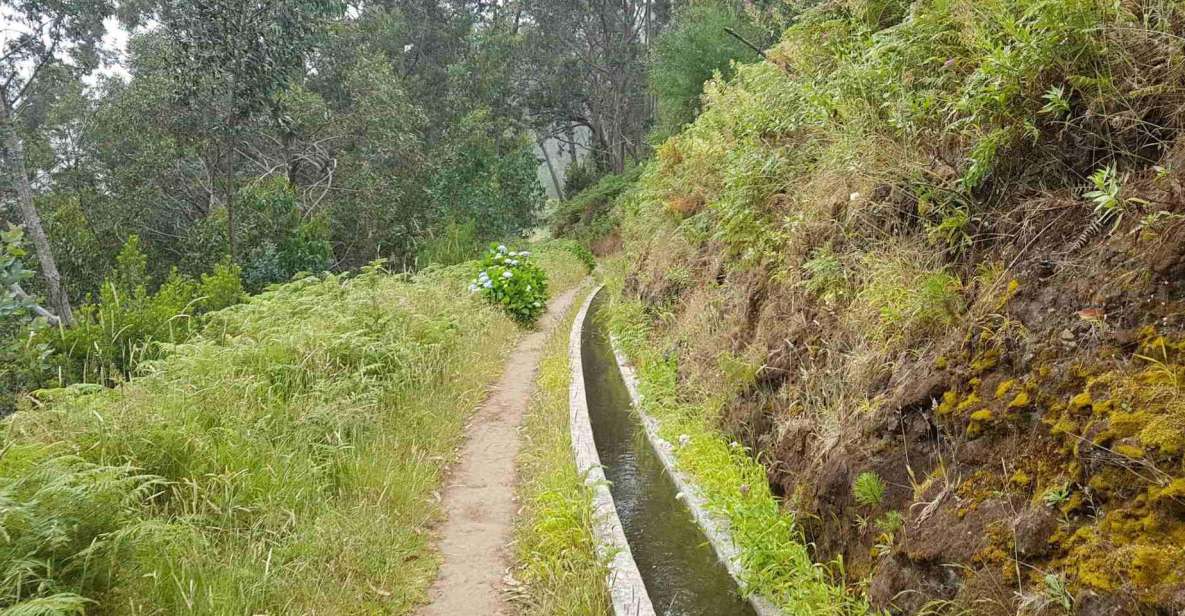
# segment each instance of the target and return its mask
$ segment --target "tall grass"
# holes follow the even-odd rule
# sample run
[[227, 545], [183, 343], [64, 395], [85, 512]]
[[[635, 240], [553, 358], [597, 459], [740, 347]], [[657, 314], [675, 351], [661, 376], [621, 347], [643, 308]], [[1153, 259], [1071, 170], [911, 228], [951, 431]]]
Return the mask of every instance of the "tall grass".
[[569, 389], [568, 332], [581, 302], [577, 301], [561, 326], [557, 327], [547, 345], [540, 367], [536, 390], [523, 426], [523, 448], [518, 460], [520, 483], [517, 492], [522, 507], [515, 528], [515, 576], [522, 585], [516, 596], [524, 616], [605, 616], [613, 612], [606, 584], [607, 564], [597, 557], [593, 532], [594, 518], [591, 496], [576, 468], [572, 455], [569, 425]]
[[[301, 613], [338, 614], [406, 613], [422, 596], [437, 567], [425, 529], [440, 513], [433, 494], [461, 437], [464, 422], [498, 372], [519, 330], [495, 308], [469, 296], [465, 286], [471, 265], [434, 270], [415, 277], [388, 275], [372, 267], [358, 275], [309, 278], [273, 288], [244, 304], [211, 314], [201, 335], [168, 349], [165, 358], [141, 365], [139, 377], [115, 389], [59, 390], [43, 394], [42, 406], [21, 411], [4, 423], [0, 464], [0, 606], [5, 614], [257, 614]], [[551, 259], [559, 269], [555, 288], [562, 289], [584, 267], [574, 259]]]

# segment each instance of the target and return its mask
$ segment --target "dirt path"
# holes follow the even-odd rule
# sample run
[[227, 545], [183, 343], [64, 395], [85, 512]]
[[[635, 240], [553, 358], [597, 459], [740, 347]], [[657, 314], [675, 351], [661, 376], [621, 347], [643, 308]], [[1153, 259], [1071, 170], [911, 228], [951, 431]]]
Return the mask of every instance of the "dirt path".
[[497, 616], [511, 613], [502, 599], [501, 581], [508, 567], [506, 548], [511, 539], [514, 511], [515, 458], [520, 446], [518, 429], [534, 388], [538, 364], [549, 333], [565, 314], [582, 284], [552, 300], [537, 329], [522, 338], [507, 361], [503, 375], [491, 395], [474, 416], [458, 463], [454, 466], [443, 496], [446, 520], [439, 530], [443, 561], [439, 574], [430, 591], [430, 603], [419, 612], [421, 616]]

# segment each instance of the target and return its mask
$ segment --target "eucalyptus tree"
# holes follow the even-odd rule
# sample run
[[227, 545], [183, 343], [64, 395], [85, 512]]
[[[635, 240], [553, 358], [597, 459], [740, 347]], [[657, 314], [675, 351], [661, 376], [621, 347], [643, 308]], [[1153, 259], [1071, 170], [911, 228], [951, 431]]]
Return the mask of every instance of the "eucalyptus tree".
[[541, 130], [582, 126], [591, 130], [594, 153], [601, 167], [616, 172], [622, 171], [628, 160], [643, 155], [645, 146], [644, 139], [653, 115], [653, 105], [647, 90], [646, 65], [651, 43], [668, 21], [671, 13], [669, 0], [524, 0], [525, 10], [523, 60], [519, 76], [520, 86], [528, 95], [528, 106], [534, 123]]
[[5, 177], [13, 192], [20, 218], [34, 247], [51, 306], [64, 323], [69, 324], [74, 319], [51, 246], [34, 203], [34, 194], [25, 159], [24, 145], [18, 123], [31, 96], [54, 72], [85, 73], [98, 64], [98, 45], [105, 31], [104, 20], [113, 14], [115, 7], [111, 0], [19, 0], [7, 4], [3, 14], [5, 25], [0, 37], [0, 131], [3, 135]]
[[262, 116], [282, 128], [287, 120], [281, 93], [304, 76], [307, 58], [326, 37], [330, 24], [342, 16], [346, 5], [338, 0], [160, 0], [145, 14], [151, 16], [168, 45], [163, 68], [170, 72], [177, 102], [195, 112], [194, 136], [209, 142], [212, 152], [213, 202], [225, 208], [228, 249], [232, 257], [236, 255], [235, 195], [239, 188], [240, 149], [235, 146], [244, 128]]

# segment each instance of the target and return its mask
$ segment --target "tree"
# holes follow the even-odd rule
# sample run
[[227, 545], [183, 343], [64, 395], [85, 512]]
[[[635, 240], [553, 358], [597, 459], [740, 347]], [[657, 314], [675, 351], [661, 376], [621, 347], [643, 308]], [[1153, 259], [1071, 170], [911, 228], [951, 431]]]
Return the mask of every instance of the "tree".
[[239, 187], [236, 176], [239, 153], [235, 143], [243, 127], [260, 114], [268, 114], [273, 121], [282, 126], [285, 120], [284, 110], [278, 95], [303, 75], [307, 56], [315, 49], [330, 21], [344, 13], [344, 3], [337, 0], [162, 0], [156, 7], [155, 16], [169, 45], [168, 68], [172, 71], [178, 100], [194, 109], [200, 109], [217, 123], [214, 167], [221, 204], [225, 207], [228, 249], [233, 259], [236, 254], [235, 196]]
[[[694, 120], [698, 112], [704, 85], [718, 70], [726, 80], [733, 74], [732, 62], [760, 60], [759, 53], [747, 46], [747, 42], [762, 48], [773, 43], [783, 23], [778, 18], [768, 17], [755, 7], [745, 9], [738, 0], [716, 0], [686, 5], [677, 11], [671, 28], [657, 36], [649, 72], [650, 87], [655, 96], [659, 136], [664, 137], [675, 133], [685, 124]], [[771, 23], [763, 28], [762, 19]]]
[[618, 3], [601, 0], [530, 0], [525, 3], [528, 16], [523, 52], [526, 57], [521, 64], [520, 85], [528, 94], [528, 104], [533, 122], [539, 131], [569, 130], [574, 126], [585, 126], [591, 131], [594, 152], [599, 167], [621, 173], [629, 159], [638, 159], [644, 152], [644, 138], [654, 113], [646, 85], [646, 63], [651, 42], [669, 19], [670, 3], [664, 0], [626, 0]]
[[14, 192], [19, 214], [37, 255], [51, 305], [63, 322], [70, 324], [73, 320], [72, 310], [48, 239], [35, 206], [32, 187], [26, 166], [24, 144], [17, 124], [30, 95], [54, 69], [81, 73], [97, 65], [97, 45], [105, 31], [103, 20], [112, 14], [114, 7], [110, 0], [80, 0], [69, 2], [46, 0], [26, 0], [10, 6], [10, 29], [0, 48], [0, 130], [3, 134], [3, 160], [6, 177]]

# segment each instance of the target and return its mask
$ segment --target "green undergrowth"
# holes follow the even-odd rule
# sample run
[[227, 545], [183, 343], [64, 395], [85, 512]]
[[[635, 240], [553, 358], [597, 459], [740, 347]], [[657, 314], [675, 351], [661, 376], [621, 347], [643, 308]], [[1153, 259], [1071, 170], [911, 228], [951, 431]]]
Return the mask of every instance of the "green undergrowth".
[[[87, 386], [37, 392], [37, 401], [0, 424], [0, 529], [0, 605], [10, 614], [344, 614], [408, 613], [422, 599], [438, 565], [426, 530], [440, 515], [434, 494], [461, 438], [466, 419], [498, 374], [521, 329], [501, 311], [466, 292], [473, 263], [410, 275], [391, 275], [374, 266], [354, 275], [311, 277], [272, 288], [244, 303], [209, 315], [201, 333], [141, 366], [135, 378], [113, 389]], [[584, 276], [584, 265], [563, 251], [541, 250], [540, 260], [558, 293]]]
[[577, 470], [572, 456], [569, 415], [570, 365], [568, 355], [569, 331], [582, 301], [578, 297], [566, 318], [551, 336], [540, 364], [536, 390], [523, 425], [521, 452], [518, 459], [519, 476], [518, 499], [522, 507], [515, 528], [515, 576], [520, 585], [515, 596], [523, 615], [603, 616], [613, 613], [606, 583], [608, 566], [596, 554], [592, 497]]
[[719, 429], [713, 402], [687, 403], [679, 395], [675, 362], [656, 348], [642, 303], [621, 298], [619, 278], [608, 280], [613, 302], [609, 308], [611, 330], [636, 368], [641, 398], [646, 412], [658, 421], [660, 436], [675, 445], [677, 465], [691, 477], [704, 496], [710, 511], [728, 520], [734, 540], [741, 554], [745, 592], [766, 597], [790, 615], [867, 614], [871, 611], [863, 599], [844, 590], [842, 563], [814, 564], [793, 516], [783, 510], [767, 483], [765, 468], [742, 446], [729, 440]]
[[619, 222], [613, 211], [613, 204], [621, 195], [631, 189], [642, 171], [642, 167], [634, 167], [620, 174], [610, 174], [600, 178], [597, 182], [575, 194], [558, 205], [556, 211], [549, 216], [551, 230], [558, 237], [572, 238], [586, 244], [592, 244], [613, 232]]

